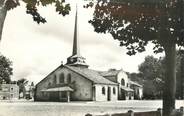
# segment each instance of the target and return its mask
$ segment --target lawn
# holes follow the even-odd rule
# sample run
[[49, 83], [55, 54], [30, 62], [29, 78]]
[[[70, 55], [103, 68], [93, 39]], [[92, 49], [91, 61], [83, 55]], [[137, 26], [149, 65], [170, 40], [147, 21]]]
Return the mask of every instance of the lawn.
[[[51, 102], [40, 102], [20, 101], [12, 102], [8, 101], [4, 102], [0, 102], [0, 116], [83, 116], [87, 113], [104, 113], [123, 112], [127, 112], [128, 110], [139, 111], [146, 111], [157, 110], [157, 108], [161, 108], [162, 104], [162, 101], [158, 100], [153, 100], [145, 101], [139, 100], [141, 101], [132, 100], [131, 101], [127, 101], [107, 102], [73, 102], [69, 103]], [[181, 100], [176, 102], [176, 107], [179, 108], [180, 106], [184, 106], [184, 100]]]

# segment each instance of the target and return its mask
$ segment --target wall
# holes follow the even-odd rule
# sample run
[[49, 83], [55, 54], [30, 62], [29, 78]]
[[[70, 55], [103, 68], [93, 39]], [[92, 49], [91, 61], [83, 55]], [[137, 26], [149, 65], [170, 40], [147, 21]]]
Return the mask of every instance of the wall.
[[0, 94], [0, 99], [19, 99], [19, 87], [15, 84], [1, 84], [0, 87], [1, 85]]
[[[67, 85], [71, 86], [74, 90], [75, 91], [70, 94], [71, 96], [71, 100], [79, 100], [81, 101], [92, 100], [92, 82], [78, 74], [74, 72], [67, 68], [63, 67], [64, 68], [59, 68], [57, 69], [53, 72], [46, 78], [37, 85], [36, 90], [36, 100], [44, 100], [48, 101], [50, 96], [48, 92], [41, 92], [41, 90], [47, 89], [49, 84], [50, 83], [51, 83], [51, 87], [58, 86], [63, 86]], [[59, 81], [59, 77], [61, 74], [62, 73], [63, 73], [65, 78], [64, 79], [64, 83], [60, 83]], [[67, 76], [70, 72], [71, 76], [71, 83], [68, 84], [67, 80]], [[54, 78], [56, 75], [56, 83], [54, 83]]]
[[[94, 100], [99, 101], [107, 101], [108, 97], [108, 87], [110, 87], [110, 91], [111, 93], [110, 94], [111, 98], [110, 96], [110, 101], [116, 101], [118, 98], [118, 87], [114, 85], [108, 85], [98, 84], [93, 85], [95, 86], [96, 90], [95, 96], [96, 94], [96, 99]], [[102, 94], [102, 90], [103, 86], [105, 89], [105, 94]], [[113, 94], [113, 86], [115, 89], [115, 94]]]
[[[129, 80], [127, 75], [123, 70], [119, 72], [117, 76], [117, 81], [119, 85], [118, 92], [118, 99], [121, 100], [125, 99], [129, 99], [128, 94], [127, 92], [123, 93], [122, 93], [121, 89], [120, 89], [122, 85], [121, 84], [121, 80], [124, 79], [125, 85], [126, 88], [127, 86], [127, 85], [129, 82]], [[124, 99], [124, 97], [125, 97], [125, 98]]]
[[141, 100], [143, 96], [143, 88], [139, 87], [138, 90], [139, 88], [139, 96]]
[[120, 71], [117, 76], [117, 81], [121, 86], [121, 81], [123, 78], [125, 82], [125, 86], [128, 86], [126, 85], [130, 82], [129, 81], [127, 74], [123, 71]]

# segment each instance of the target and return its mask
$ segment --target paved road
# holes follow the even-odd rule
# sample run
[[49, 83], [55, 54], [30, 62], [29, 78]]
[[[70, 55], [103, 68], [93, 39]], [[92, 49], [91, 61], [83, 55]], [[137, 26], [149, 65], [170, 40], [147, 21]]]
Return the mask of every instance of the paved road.
[[[97, 114], [102, 113], [102, 114], [106, 113], [121, 112], [127, 112], [128, 110], [139, 111], [144, 111], [157, 110], [157, 108], [161, 108], [162, 104], [163, 103], [159, 100], [141, 101], [131, 100], [133, 101], [128, 101], [108, 102], [73, 102], [69, 103], [49, 102], [34, 102], [26, 101], [28, 102], [23, 101], [9, 102], [11, 101], [1, 102], [0, 103], [0, 116], [83, 116], [87, 113], [93, 113]], [[179, 108], [180, 106], [184, 106], [184, 100], [182, 101], [177, 101], [176, 103], [176, 107]]]

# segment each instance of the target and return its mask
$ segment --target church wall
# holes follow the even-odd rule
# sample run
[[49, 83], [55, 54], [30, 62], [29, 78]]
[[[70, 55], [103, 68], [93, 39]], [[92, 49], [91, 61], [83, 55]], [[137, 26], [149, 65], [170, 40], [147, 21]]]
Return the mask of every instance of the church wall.
[[[53, 98], [54, 96], [52, 93], [44, 92], [40, 91], [49, 88], [50, 85], [52, 87], [57, 86], [57, 88], [59, 84], [60, 86], [64, 85], [68, 85], [71, 86], [74, 90], [75, 91], [71, 92], [71, 100], [79, 100], [81, 101], [92, 100], [92, 82], [89, 80], [74, 72], [67, 68], [63, 67], [64, 68], [59, 68], [56, 70], [46, 78], [40, 83], [37, 85], [36, 92], [36, 100], [40, 101], [46, 101], [50, 100], [49, 97], [50, 96], [52, 96], [48, 94], [52, 94]], [[60, 83], [59, 80], [59, 78], [62, 73], [64, 74], [64, 83]], [[71, 83], [69, 83], [67, 82], [68, 74], [71, 74]], [[56, 82], [54, 82], [54, 79], [56, 75]], [[55, 96], [56, 99], [58, 97], [56, 96]], [[57, 93], [56, 95], [58, 95]]]
[[117, 76], [117, 81], [121, 86], [121, 80], [124, 79], [126, 88], [127, 86], [128, 82], [129, 84], [128, 80], [129, 82], [127, 74], [124, 72], [123, 71], [119, 72], [119, 74]]
[[40, 101], [45, 101], [49, 100], [49, 93], [47, 92], [42, 92], [42, 90], [46, 90], [47, 89], [51, 86], [55, 85], [54, 80], [54, 74], [61, 68], [59, 68], [53, 72], [51, 72], [53, 73], [49, 75], [45, 78], [38, 84], [36, 85], [36, 89], [35, 100]]
[[[99, 84], [95, 84], [96, 92], [95, 96], [96, 94], [96, 99], [94, 100], [99, 101], [108, 101], [108, 86], [110, 89], [110, 101], [116, 101], [118, 98], [118, 91], [116, 90], [118, 90], [117, 86], [113, 85], [107, 85]], [[102, 90], [103, 86], [105, 89], [105, 93], [104, 95], [102, 91], [104, 90]], [[113, 92], [113, 88], [115, 88], [115, 95]]]
[[[128, 94], [126, 92], [124, 93], [123, 94], [120, 88], [122, 85], [121, 84], [121, 80], [124, 79], [125, 85], [123, 86], [127, 86], [128, 82], [128, 77], [126, 73], [122, 71], [120, 71], [117, 76], [117, 81], [119, 85], [118, 92], [118, 99], [121, 99], [121, 101], [123, 97], [121, 96], [125, 96], [124, 100], [125, 99], [128, 99]], [[124, 94], [126, 95], [123, 95]]]
[[78, 101], [91, 101], [92, 99], [92, 82], [84, 77], [70, 70], [66, 69], [65, 71], [66, 73], [70, 73], [72, 78], [71, 78], [73, 85], [74, 92], [72, 93], [71, 94], [71, 100]]

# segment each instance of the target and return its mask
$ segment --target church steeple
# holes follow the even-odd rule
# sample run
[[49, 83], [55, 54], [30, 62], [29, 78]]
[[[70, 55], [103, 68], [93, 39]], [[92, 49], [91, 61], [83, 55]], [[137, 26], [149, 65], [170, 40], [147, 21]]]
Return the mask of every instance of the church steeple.
[[83, 67], [87, 68], [88, 66], [85, 61], [85, 58], [80, 55], [79, 41], [78, 38], [79, 40], [78, 35], [78, 22], [77, 18], [78, 20], [78, 16], [77, 5], [76, 8], [75, 21], [74, 32], [73, 45], [73, 49], [72, 56], [71, 56], [67, 58], [67, 62], [66, 65], [70, 65], [78, 67]]

